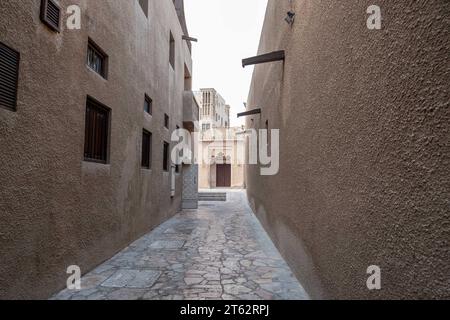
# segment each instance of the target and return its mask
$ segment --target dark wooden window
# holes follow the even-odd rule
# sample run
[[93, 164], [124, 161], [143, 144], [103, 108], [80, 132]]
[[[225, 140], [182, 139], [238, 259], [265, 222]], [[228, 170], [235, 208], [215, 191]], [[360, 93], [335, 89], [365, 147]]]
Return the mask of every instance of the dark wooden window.
[[169, 172], [169, 152], [170, 147], [169, 143], [165, 142], [164, 141], [163, 152], [163, 170], [167, 172], [168, 170]]
[[[175, 171], [176, 173], [180, 173], [180, 165], [177, 163], [175, 165]], [[179, 157], [179, 151], [178, 149], [177, 157], [177, 161], [178, 163]], [[181, 128], [177, 125], [176, 128], [178, 130]], [[180, 134], [179, 132], [178, 134]]]
[[152, 99], [146, 95], [145, 94], [144, 107], [144, 111], [149, 114], [152, 115], [152, 111], [153, 103]]
[[88, 44], [87, 61], [87, 65], [94, 71], [106, 79], [107, 77], [107, 73], [108, 57], [101, 48], [94, 43], [90, 38]]
[[102, 163], [107, 163], [108, 159], [109, 128], [110, 120], [110, 109], [101, 104], [88, 96], [86, 107], [85, 139], [85, 148], [84, 155], [85, 161], [97, 162]]
[[175, 41], [172, 32], [170, 32], [169, 53], [169, 60], [170, 64], [174, 70], [175, 68]]
[[59, 32], [60, 32], [61, 18], [61, 8], [56, 1], [52, 0], [41, 0], [41, 11], [40, 15], [41, 21], [54, 31]]
[[170, 119], [168, 115], [166, 113], [164, 116], [164, 124], [165, 128], [169, 129], [170, 121]]
[[0, 42], [0, 107], [15, 111], [17, 103], [17, 91], [19, 70], [20, 54], [16, 51], [12, 49], [4, 44]]
[[139, 3], [146, 17], [147, 16], [148, 18], [148, 0], [138, 0]]
[[143, 132], [142, 141], [142, 159], [141, 164], [143, 168], [150, 169], [151, 167], [151, 154], [152, 146], [151, 148], [152, 142], [152, 134], [146, 130], [144, 128]]

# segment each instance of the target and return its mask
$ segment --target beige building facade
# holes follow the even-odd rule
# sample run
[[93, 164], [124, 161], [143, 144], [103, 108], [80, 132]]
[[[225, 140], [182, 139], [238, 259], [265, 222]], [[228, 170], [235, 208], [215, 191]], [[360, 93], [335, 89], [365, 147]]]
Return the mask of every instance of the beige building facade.
[[205, 89], [200, 89], [200, 91], [195, 92], [195, 96], [197, 101], [200, 106], [200, 126], [202, 131], [206, 131], [210, 129], [217, 128], [226, 128], [230, 127], [230, 106], [226, 104], [225, 100], [215, 89], [211, 88], [207, 88]]
[[230, 128], [218, 128], [201, 131], [198, 146], [199, 150], [198, 154], [199, 166], [199, 189], [228, 188], [237, 188], [241, 189], [245, 187], [244, 176], [245, 141], [243, 133], [243, 128], [236, 127]]
[[200, 130], [197, 156], [199, 165], [199, 188], [203, 189], [224, 188], [244, 188], [244, 166], [245, 146], [244, 136], [242, 134], [244, 128], [234, 127], [230, 127], [230, 106], [226, 104], [225, 100], [214, 88], [205, 88], [195, 92], [195, 96], [200, 108], [200, 122], [199, 124]]
[[[371, 299], [448, 298], [448, 244], [450, 155], [449, 144], [450, 112], [448, 94], [449, 73], [447, 68], [450, 45], [448, 22], [444, 17], [450, 17], [450, 3], [445, 1], [412, 2], [379, 0], [375, 2], [381, 9], [381, 30], [367, 28], [367, 9], [374, 1], [289, 1], [269, 0], [258, 55], [284, 50], [285, 60], [256, 65], [248, 100], [248, 111], [261, 107], [261, 112], [247, 117], [247, 129], [280, 129], [280, 172], [274, 176], [261, 176], [259, 165], [247, 165], [246, 170], [247, 193], [254, 211], [312, 298]], [[381, 290], [369, 290], [367, 285], [369, 265], [381, 268]], [[292, 18], [285, 14], [289, 11], [296, 14], [292, 25]]]
[[[176, 166], [171, 162], [170, 153], [175, 144], [171, 139], [172, 132], [179, 127], [193, 131], [198, 118], [198, 106], [190, 89], [192, 73], [191, 44], [182, 38], [187, 34], [182, 0], [143, 0], [129, 1], [105, 0], [68, 0], [28, 1], [2, 0], [0, 14], [0, 65], [6, 72], [1, 74], [0, 117], [0, 200], [0, 298], [47, 298], [66, 285], [68, 266], [78, 265], [84, 274], [127, 246], [131, 242], [176, 214], [183, 206], [196, 207], [197, 167], [188, 164]], [[71, 5], [77, 5], [81, 14], [81, 29], [68, 29], [66, 9]]]

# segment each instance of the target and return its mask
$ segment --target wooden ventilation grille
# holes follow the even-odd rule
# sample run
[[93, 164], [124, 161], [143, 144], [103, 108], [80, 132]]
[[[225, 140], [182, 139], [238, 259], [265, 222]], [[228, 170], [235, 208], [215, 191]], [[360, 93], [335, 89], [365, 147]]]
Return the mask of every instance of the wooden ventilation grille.
[[20, 54], [19, 53], [0, 42], [0, 107], [9, 109], [14, 110], [16, 109], [17, 95], [17, 90], [19, 67]]
[[41, 5], [41, 20], [49, 27], [53, 30], [58, 32], [60, 31], [61, 9], [59, 5], [53, 0], [42, 0]]

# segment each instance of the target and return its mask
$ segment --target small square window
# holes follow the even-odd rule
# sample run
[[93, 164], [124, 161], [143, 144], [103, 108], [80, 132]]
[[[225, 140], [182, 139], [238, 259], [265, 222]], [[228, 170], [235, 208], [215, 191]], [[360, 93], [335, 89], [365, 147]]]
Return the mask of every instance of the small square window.
[[153, 102], [151, 98], [149, 96], [145, 95], [144, 106], [144, 111], [149, 114], [152, 115], [152, 112]]
[[170, 121], [170, 119], [168, 115], [166, 114], [165, 113], [164, 120], [164, 124], [165, 128], [169, 129]]
[[94, 71], [106, 79], [107, 77], [107, 69], [108, 57], [100, 47], [95, 44], [90, 38], [88, 44], [87, 61], [87, 65]]

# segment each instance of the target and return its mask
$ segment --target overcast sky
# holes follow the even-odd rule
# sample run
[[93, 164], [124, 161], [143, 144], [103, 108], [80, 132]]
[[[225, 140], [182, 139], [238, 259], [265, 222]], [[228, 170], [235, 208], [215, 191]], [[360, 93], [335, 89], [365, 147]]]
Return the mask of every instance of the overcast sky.
[[241, 59], [256, 55], [268, 0], [185, 0], [186, 19], [190, 35], [199, 39], [199, 43], [193, 43], [193, 58], [194, 62], [193, 89], [206, 88], [215, 88], [231, 106], [231, 125], [237, 125], [241, 123], [236, 117], [237, 113], [245, 110], [243, 104], [247, 100], [253, 67], [242, 68]]

